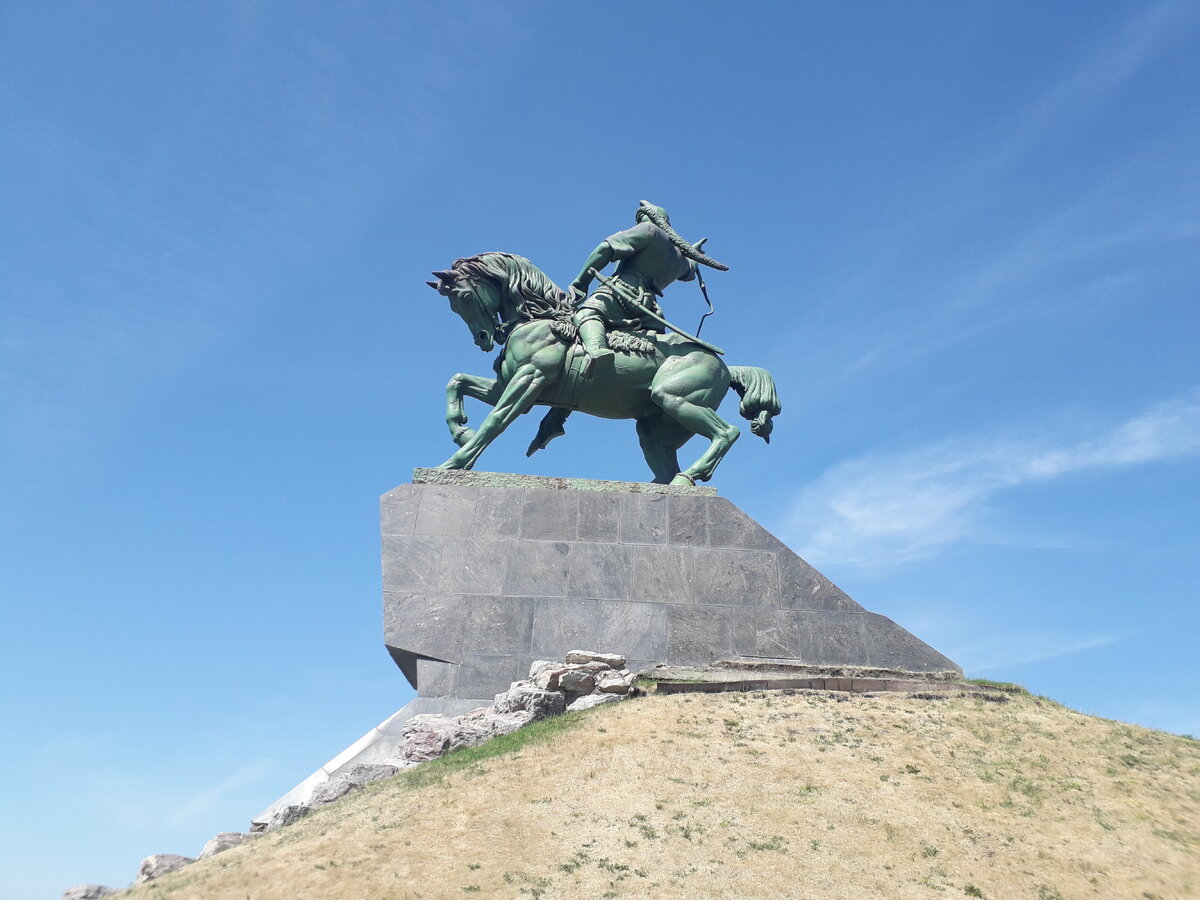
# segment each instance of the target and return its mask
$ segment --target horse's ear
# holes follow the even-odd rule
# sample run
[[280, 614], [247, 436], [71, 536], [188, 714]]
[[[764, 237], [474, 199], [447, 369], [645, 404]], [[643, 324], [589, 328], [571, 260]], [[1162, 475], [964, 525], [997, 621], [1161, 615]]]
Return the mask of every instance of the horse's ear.
[[438, 279], [438, 282], [426, 282], [432, 287], [444, 296], [449, 296], [450, 291], [458, 280], [458, 273], [452, 270], [439, 270], [431, 273]]

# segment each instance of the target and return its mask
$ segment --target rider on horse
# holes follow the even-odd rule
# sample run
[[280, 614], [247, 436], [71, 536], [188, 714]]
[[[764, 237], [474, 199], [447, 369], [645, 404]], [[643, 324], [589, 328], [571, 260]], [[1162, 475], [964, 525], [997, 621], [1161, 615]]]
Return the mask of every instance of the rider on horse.
[[573, 322], [578, 327], [579, 339], [589, 358], [588, 372], [596, 361], [613, 357], [613, 351], [608, 347], [607, 333], [610, 328], [663, 332], [663, 326], [641, 314], [607, 285], [587, 296], [595, 274], [614, 261], [618, 261], [614, 279], [635, 294], [643, 291], [644, 303], [654, 313], [662, 315], [656, 299], [674, 281], [687, 281], [696, 279], [696, 263], [702, 263], [722, 270], [728, 268], [704, 255], [699, 249], [679, 236], [671, 226], [666, 210], [642, 200], [635, 216], [636, 225], [609, 237], [594, 249], [569, 289], [578, 302]]

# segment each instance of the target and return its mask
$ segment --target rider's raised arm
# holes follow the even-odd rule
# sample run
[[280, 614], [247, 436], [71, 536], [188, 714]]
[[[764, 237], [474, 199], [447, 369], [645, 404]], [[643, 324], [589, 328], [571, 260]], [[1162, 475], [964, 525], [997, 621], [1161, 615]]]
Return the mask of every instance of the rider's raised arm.
[[650, 223], [644, 222], [610, 236], [594, 250], [585, 263], [580, 273], [572, 283], [571, 287], [585, 294], [593, 279], [589, 269], [595, 268], [598, 272], [613, 261], [627, 258], [642, 250], [653, 241], [657, 229]]
[[571, 284], [570, 288], [584, 295], [588, 294], [588, 289], [593, 279], [590, 269], [601, 270], [613, 261], [614, 257], [612, 248], [607, 240], [597, 246], [592, 252], [583, 266], [580, 272]]

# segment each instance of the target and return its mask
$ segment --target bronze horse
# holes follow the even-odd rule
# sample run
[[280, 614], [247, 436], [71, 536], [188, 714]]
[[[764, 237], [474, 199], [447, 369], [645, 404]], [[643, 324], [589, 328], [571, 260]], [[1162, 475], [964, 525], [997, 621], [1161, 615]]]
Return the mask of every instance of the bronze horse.
[[[739, 436], [740, 430], [715, 412], [731, 386], [741, 397], [740, 414], [751, 421], [751, 431], [769, 442], [773, 418], [781, 409], [772, 376], [764, 368], [726, 365], [718, 354], [676, 334], [641, 333], [613, 341], [626, 349], [616, 354], [612, 365], [583, 377], [583, 352], [576, 346], [570, 297], [526, 258], [496, 251], [457, 260], [450, 270], [433, 273], [439, 281], [428, 284], [449, 299], [450, 306], [466, 323], [478, 348], [490, 353], [498, 341], [506, 346], [495, 364], [496, 379], [459, 373], [448, 382], [446, 421], [458, 449], [440, 468], [471, 469], [484, 449], [514, 421], [537, 404], [565, 411], [550, 413], [528, 453], [534, 452], [560, 433], [565, 412], [575, 410], [606, 418], [635, 420], [641, 446], [656, 483], [684, 485], [710, 480], [716, 467]], [[711, 441], [704, 453], [686, 469], [680, 469], [676, 451], [697, 433]], [[468, 429], [462, 398], [471, 397], [494, 407], [477, 430]]]

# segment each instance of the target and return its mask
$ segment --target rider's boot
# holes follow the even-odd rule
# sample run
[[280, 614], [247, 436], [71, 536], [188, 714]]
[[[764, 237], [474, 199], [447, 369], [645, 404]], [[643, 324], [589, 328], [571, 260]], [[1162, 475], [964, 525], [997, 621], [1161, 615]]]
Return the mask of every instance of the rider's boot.
[[584, 373], [586, 377], [590, 377], [596, 363], [614, 357], [614, 352], [608, 347], [605, 324], [599, 317], [587, 317], [578, 323], [580, 341], [588, 357]]
[[570, 414], [570, 410], [553, 406], [545, 415], [540, 422], [537, 434], [527, 449], [526, 456], [531, 456], [538, 450], [546, 448], [550, 441], [565, 434], [564, 424]]

